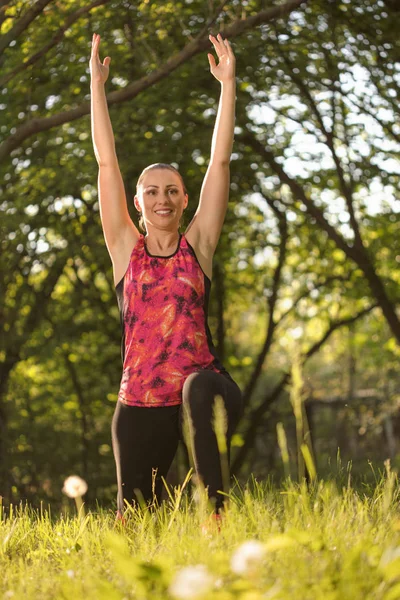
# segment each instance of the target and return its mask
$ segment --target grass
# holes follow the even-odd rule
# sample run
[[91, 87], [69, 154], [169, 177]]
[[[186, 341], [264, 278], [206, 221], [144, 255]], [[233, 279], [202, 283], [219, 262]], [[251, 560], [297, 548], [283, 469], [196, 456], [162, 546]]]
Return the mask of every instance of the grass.
[[[165, 483], [169, 498], [159, 506], [127, 510], [125, 526], [115, 520], [115, 513], [101, 508], [87, 513], [80, 497], [76, 498], [77, 514], [53, 516], [49, 510], [36, 510], [26, 505], [0, 507], [0, 597], [29, 600], [131, 600], [237, 600], [400, 600], [400, 525], [398, 475], [386, 460], [383, 471], [376, 474], [370, 462], [376, 484], [364, 486], [361, 492], [352, 485], [351, 462], [344, 471], [338, 453], [336, 473], [328, 480], [318, 479], [304, 404], [302, 369], [299, 353], [294, 348], [290, 398], [296, 420], [297, 460], [295, 467], [299, 483], [293, 481], [285, 431], [281, 423], [277, 423], [277, 436], [286, 477], [281, 487], [251, 478], [243, 488], [237, 481], [229, 493], [229, 503], [224, 513], [220, 533], [214, 520], [210, 519], [212, 509], [200, 480], [196, 479], [194, 494], [186, 487], [192, 474], [192, 468], [182, 485], [171, 491]], [[229, 470], [225, 437], [227, 422], [221, 398], [216, 397], [214, 421], [225, 490], [229, 487]], [[190, 447], [190, 426], [186, 433]]]
[[[201, 525], [207, 517], [208, 506], [203, 495], [198, 493], [196, 503], [188, 490], [179, 489], [159, 507], [151, 511], [130, 511], [125, 527], [115, 523], [114, 512], [102, 510], [71, 516], [52, 516], [49, 510], [38, 511], [22, 505], [1, 510], [0, 529], [0, 598], [33, 599], [111, 600], [189, 598], [262, 600], [286, 599], [339, 600], [394, 600], [400, 597], [400, 525], [398, 479], [387, 460], [384, 470], [373, 489], [360, 493], [337, 477], [329, 481], [315, 480], [310, 484], [293, 482], [288, 478], [280, 488], [252, 479], [242, 488], [238, 483], [231, 489], [229, 506], [224, 516], [221, 532], [211, 529], [208, 535], [201, 534]], [[239, 575], [231, 569], [232, 554], [248, 539], [263, 542], [263, 558], [255, 562], [249, 572]], [[214, 582], [202, 596], [200, 585], [179, 588], [170, 586], [184, 566], [205, 565]]]

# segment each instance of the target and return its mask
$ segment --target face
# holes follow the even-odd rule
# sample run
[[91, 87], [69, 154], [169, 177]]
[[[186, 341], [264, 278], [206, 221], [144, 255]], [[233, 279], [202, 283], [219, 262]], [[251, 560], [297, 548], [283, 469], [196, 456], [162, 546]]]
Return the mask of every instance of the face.
[[[147, 172], [143, 178], [138, 189], [138, 194], [135, 196], [134, 201], [136, 208], [141, 211], [146, 222], [156, 227], [171, 229], [177, 229], [182, 214], [188, 203], [188, 196], [184, 192], [180, 176], [171, 171], [166, 169], [152, 169]], [[162, 209], [171, 211], [166, 214], [159, 214]]]

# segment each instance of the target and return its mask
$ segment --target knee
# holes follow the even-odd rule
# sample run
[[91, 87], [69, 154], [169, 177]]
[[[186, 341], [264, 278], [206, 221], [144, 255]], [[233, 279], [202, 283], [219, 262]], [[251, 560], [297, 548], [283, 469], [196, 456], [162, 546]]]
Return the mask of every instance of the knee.
[[205, 370], [193, 373], [187, 377], [183, 386], [182, 399], [184, 404], [188, 404], [191, 406], [203, 404], [214, 400], [214, 396], [218, 393], [222, 395], [221, 387], [216, 380], [215, 375], [219, 375], [211, 371]]

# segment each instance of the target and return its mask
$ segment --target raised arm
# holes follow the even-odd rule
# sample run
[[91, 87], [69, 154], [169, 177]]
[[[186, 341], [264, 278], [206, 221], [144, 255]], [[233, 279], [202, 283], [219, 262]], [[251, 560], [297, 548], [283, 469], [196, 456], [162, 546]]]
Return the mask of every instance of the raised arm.
[[216, 39], [213, 35], [208, 36], [213, 45], [219, 60], [218, 66], [212, 54], [208, 54], [211, 73], [221, 83], [221, 91], [217, 115], [212, 140], [210, 162], [201, 189], [199, 205], [194, 217], [192, 227], [197, 231], [200, 243], [208, 255], [213, 254], [217, 246], [221, 232], [228, 204], [230, 179], [230, 158], [233, 144], [236, 92], [235, 69], [235, 58], [231, 47], [228, 41], [219, 34]]
[[118, 163], [115, 147], [115, 143], [105, 93], [105, 83], [109, 74], [110, 57], [106, 57], [101, 64], [99, 57], [100, 36], [95, 33], [92, 39], [92, 48], [90, 61], [91, 83], [91, 121], [92, 137], [95, 155], [99, 166], [98, 183], [98, 191], [101, 221], [106, 244], [114, 266], [126, 249], [133, 247], [134, 240], [139, 238], [139, 232], [133, 223], [128, 212], [124, 186]]

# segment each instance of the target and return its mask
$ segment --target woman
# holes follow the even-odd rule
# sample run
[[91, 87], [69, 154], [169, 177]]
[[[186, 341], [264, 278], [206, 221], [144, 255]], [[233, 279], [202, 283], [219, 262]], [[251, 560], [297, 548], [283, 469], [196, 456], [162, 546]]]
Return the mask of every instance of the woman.
[[[229, 163], [233, 140], [235, 96], [235, 58], [229, 43], [220, 36], [209, 36], [219, 59], [218, 66], [212, 54], [208, 54], [211, 73], [221, 84], [221, 94], [212, 143], [210, 163], [202, 186], [198, 210], [183, 235], [178, 229], [182, 215], [188, 203], [188, 195], [181, 174], [171, 165], [159, 163], [148, 166], [139, 177], [134, 203], [141, 216], [141, 226], [146, 235], [140, 233], [129, 216], [122, 178], [119, 169], [104, 88], [109, 73], [110, 57], [99, 60], [100, 35], [93, 34], [90, 63], [91, 81], [92, 137], [100, 174], [98, 178], [100, 213], [106, 244], [113, 264], [114, 280], [121, 320], [123, 370], [118, 398], [112, 422], [112, 438], [118, 483], [117, 518], [121, 518], [126, 505], [161, 499], [162, 477], [166, 477], [180, 439], [190, 447], [197, 475], [207, 490], [217, 519], [225, 497], [217, 491], [223, 490], [220, 459], [213, 423], [214, 396], [218, 394], [222, 396], [227, 415], [226, 433], [228, 464], [230, 439], [242, 413], [242, 398], [240, 389], [221, 363], [215, 351], [207, 321], [207, 315], [212, 273], [212, 258], [218, 243], [228, 203], [229, 187]], [[183, 433], [183, 422], [189, 423], [189, 444]]]

